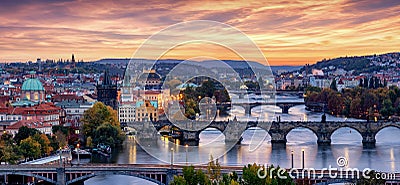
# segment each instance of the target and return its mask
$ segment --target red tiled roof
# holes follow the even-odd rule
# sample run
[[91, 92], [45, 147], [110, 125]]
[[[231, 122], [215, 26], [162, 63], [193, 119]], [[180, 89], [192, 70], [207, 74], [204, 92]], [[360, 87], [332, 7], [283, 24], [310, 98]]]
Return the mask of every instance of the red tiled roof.
[[58, 113], [61, 109], [61, 108], [56, 106], [52, 103], [44, 103], [30, 107], [0, 107], [0, 113], [6, 114], [17, 115], [46, 115]]
[[74, 94], [56, 94], [58, 95], [54, 95], [52, 98], [53, 103], [54, 102], [58, 102], [66, 100], [68, 101], [69, 100], [75, 100], [73, 101], [79, 100], [81, 101], [85, 99], [81, 96], [78, 96]]
[[7, 127], [6, 128], [6, 129], [11, 130], [18, 130], [20, 127], [25, 126], [31, 128], [38, 128], [51, 127], [52, 125], [46, 122], [42, 122], [37, 120], [21, 120]]

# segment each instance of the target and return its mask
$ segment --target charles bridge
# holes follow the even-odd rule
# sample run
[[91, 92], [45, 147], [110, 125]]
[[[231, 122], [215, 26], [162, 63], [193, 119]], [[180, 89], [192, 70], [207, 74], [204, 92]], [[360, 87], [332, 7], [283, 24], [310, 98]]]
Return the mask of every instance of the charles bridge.
[[[400, 122], [383, 121], [373, 122], [368, 122], [364, 121], [360, 122], [354, 122], [344, 121], [334, 122], [330, 121], [324, 122], [318, 122], [296, 121], [283, 122], [247, 121], [240, 121], [233, 119], [234, 120], [222, 121], [213, 121], [210, 123], [191, 120], [180, 123], [176, 123], [172, 124], [170, 121], [166, 120], [155, 122], [130, 122], [126, 125], [132, 127], [138, 132], [136, 136], [138, 140], [146, 141], [147, 140], [156, 140], [160, 137], [159, 130], [166, 127], [173, 128], [176, 133], [180, 133], [179, 140], [180, 138], [182, 144], [194, 145], [198, 145], [200, 140], [199, 136], [202, 131], [208, 128], [214, 128], [222, 132], [225, 137], [225, 142], [240, 142], [242, 134], [246, 129], [257, 127], [267, 131], [271, 138], [272, 145], [281, 144], [285, 144], [287, 141], [286, 137], [290, 131], [296, 128], [306, 128], [312, 131], [317, 137], [317, 143], [320, 145], [329, 145], [331, 142], [331, 136], [338, 129], [347, 127], [356, 130], [362, 137], [362, 142], [365, 147], [374, 147], [376, 142], [375, 135], [381, 130], [387, 127], [393, 127], [400, 128]], [[195, 126], [197, 125], [204, 125], [200, 128]]]

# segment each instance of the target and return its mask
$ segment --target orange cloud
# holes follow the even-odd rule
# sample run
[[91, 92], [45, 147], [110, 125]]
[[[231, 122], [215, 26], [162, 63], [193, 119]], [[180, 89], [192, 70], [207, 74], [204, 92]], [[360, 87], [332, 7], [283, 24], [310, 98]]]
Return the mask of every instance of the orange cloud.
[[[400, 44], [400, 4], [399, 0], [353, 1], [336, 0], [316, 1], [245, 1], [168, 1], [159, 2], [151, 0], [134, 2], [126, 0], [118, 1], [53, 0], [23, 1], [4, 0], [0, 2], [0, 62], [33, 60], [38, 57], [54, 59], [70, 57], [71, 53], [75, 53], [76, 57], [87, 61], [113, 57], [120, 58], [131, 57], [133, 52], [151, 35], [173, 24], [185, 21], [204, 19], [218, 21], [237, 27], [255, 41], [272, 65], [301, 65], [305, 63], [313, 63], [320, 59], [351, 55], [360, 55], [398, 51]], [[178, 49], [173, 56], [182, 59], [192, 57], [193, 53], [206, 55], [208, 51], [198, 48]], [[231, 54], [224, 55], [222, 51], [217, 53], [220, 59], [235, 59]]]

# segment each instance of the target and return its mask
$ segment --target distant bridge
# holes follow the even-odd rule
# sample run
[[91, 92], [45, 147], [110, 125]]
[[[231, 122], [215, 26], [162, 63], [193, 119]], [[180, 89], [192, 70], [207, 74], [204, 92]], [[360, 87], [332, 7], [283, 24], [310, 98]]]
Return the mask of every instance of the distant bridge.
[[[233, 94], [237, 94], [239, 95], [239, 99], [232, 99], [232, 102], [228, 103], [224, 103], [217, 106], [240, 106], [244, 108], [245, 110], [245, 114], [247, 115], [251, 115], [251, 111], [253, 107], [264, 105], [274, 105], [279, 107], [282, 109], [282, 113], [287, 114], [289, 113], [289, 109], [294, 106], [299, 105], [304, 105], [305, 103], [303, 99], [293, 98], [276, 99], [275, 96], [277, 94], [281, 94], [288, 95], [287, 92], [290, 95], [299, 95], [300, 92], [302, 97], [302, 91], [286, 91], [266, 92], [264, 95], [267, 97], [252, 97], [244, 98], [244, 94], [245, 95], [249, 93], [255, 94], [260, 96], [262, 92], [254, 92], [240, 91], [236, 91], [238, 92], [233, 92]], [[266, 94], [268, 93], [273, 93], [271, 94]]]
[[[177, 131], [181, 132], [181, 136], [180, 139], [182, 144], [194, 145], [198, 145], [200, 140], [199, 136], [202, 131], [208, 128], [213, 128], [217, 129], [223, 133], [225, 137], [225, 142], [236, 142], [241, 140], [241, 137], [244, 131], [252, 127], [258, 127], [268, 132], [271, 137], [271, 142], [273, 145], [279, 143], [284, 144], [288, 141], [286, 138], [290, 131], [297, 128], [306, 128], [312, 131], [318, 138], [317, 143], [320, 145], [329, 145], [331, 142], [331, 136], [338, 129], [346, 127], [356, 130], [362, 137], [362, 142], [365, 146], [372, 147], [375, 145], [376, 141], [375, 137], [378, 132], [387, 127], [391, 127], [400, 128], [400, 122], [386, 122], [382, 121], [376, 122], [350, 122], [346, 121], [334, 122], [313, 122], [299, 121], [283, 122], [245, 121], [238, 121], [236, 119], [228, 121], [214, 121], [210, 123], [196, 121], [192, 120], [188, 121], [183, 121], [177, 124], [172, 124], [169, 120], [164, 120], [153, 123], [151, 122], [130, 122], [127, 124], [137, 130], [137, 138], [145, 140], [158, 140], [160, 135], [157, 131], [166, 126], [174, 126]], [[196, 130], [196, 124], [204, 125], [203, 128]]]
[[291, 107], [298, 105], [303, 105], [305, 104], [304, 101], [298, 101], [292, 100], [275, 102], [269, 101], [256, 101], [252, 100], [254, 101], [244, 102], [233, 102], [227, 105], [241, 106], [242, 107], [245, 109], [245, 114], [247, 115], [251, 115], [251, 111], [254, 107], [264, 105], [274, 105], [279, 107], [282, 109], [282, 113], [284, 114], [288, 114]]
[[270, 90], [260, 91], [242, 90], [239, 90], [235, 91], [229, 91], [229, 93], [235, 94], [239, 96], [240, 99], [243, 99], [245, 95], [253, 94], [258, 95], [264, 94], [265, 95], [271, 95], [273, 99], [275, 95], [281, 95], [292, 96], [303, 97], [304, 93], [304, 91], [288, 90], [275, 90], [277, 91]]

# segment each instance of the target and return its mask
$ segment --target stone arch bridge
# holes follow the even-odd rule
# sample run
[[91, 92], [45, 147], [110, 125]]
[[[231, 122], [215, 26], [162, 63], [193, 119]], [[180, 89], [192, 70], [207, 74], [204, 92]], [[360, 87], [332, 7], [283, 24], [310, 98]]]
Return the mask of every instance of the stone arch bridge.
[[[169, 182], [173, 180], [174, 175], [182, 175], [182, 168], [185, 166], [179, 165], [147, 164], [91, 164], [93, 165], [85, 164], [87, 165], [68, 167], [63, 167], [56, 165], [0, 165], [0, 175], [4, 176], [11, 175], [19, 175], [31, 177], [34, 177], [36, 183], [40, 180], [53, 184], [60, 185], [83, 185], [84, 181], [96, 176], [103, 175], [122, 175], [131, 176], [147, 180], [156, 184], [163, 185], [169, 184]], [[226, 174], [235, 171], [240, 175], [242, 167], [227, 166], [225, 167], [221, 167], [221, 173]], [[196, 166], [196, 168], [206, 170], [208, 166]]]
[[[319, 145], [329, 145], [331, 142], [331, 136], [337, 129], [348, 127], [357, 131], [362, 137], [362, 143], [366, 146], [374, 146], [376, 142], [375, 136], [378, 132], [387, 127], [395, 127], [400, 129], [400, 122], [387, 122], [383, 121], [375, 122], [350, 122], [346, 121], [342, 122], [312, 122], [302, 121], [280, 122], [247, 121], [247, 122], [234, 120], [226, 121], [214, 121], [208, 124], [204, 123], [205, 127], [195, 130], [193, 126], [196, 122], [192, 121], [186, 121], [187, 128], [177, 126], [166, 120], [153, 123], [151, 122], [131, 122], [127, 124], [137, 130], [137, 138], [140, 140], [154, 140], [159, 138], [158, 130], [167, 125], [179, 128], [181, 144], [198, 145], [200, 140], [199, 136], [202, 131], [208, 128], [215, 128], [222, 132], [225, 136], [225, 141], [228, 142], [240, 141], [242, 135], [244, 131], [252, 127], [258, 127], [267, 131], [271, 138], [271, 144], [285, 144], [287, 141], [286, 137], [290, 131], [296, 128], [306, 128], [312, 131], [316, 135], [318, 139], [317, 141]], [[184, 125], [183, 123], [178, 125]]]
[[304, 101], [286, 101], [282, 102], [244, 102], [246, 103], [239, 102], [237, 103], [233, 102], [228, 105], [240, 106], [244, 108], [245, 110], [245, 115], [251, 115], [251, 111], [254, 107], [264, 105], [275, 105], [280, 108], [282, 109], [282, 113], [284, 114], [288, 114], [291, 107], [298, 105], [303, 105], [305, 104]]

